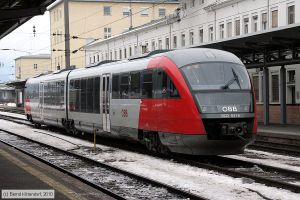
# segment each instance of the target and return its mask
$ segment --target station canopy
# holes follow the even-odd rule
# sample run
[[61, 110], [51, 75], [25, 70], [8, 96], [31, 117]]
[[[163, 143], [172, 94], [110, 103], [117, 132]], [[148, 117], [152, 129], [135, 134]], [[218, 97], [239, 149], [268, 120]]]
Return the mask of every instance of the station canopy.
[[214, 42], [206, 44], [199, 46], [200, 47], [219, 49], [231, 52], [238, 56], [246, 66], [248, 68], [260, 68], [267, 67], [288, 65], [295, 64], [300, 64], [300, 24], [293, 24], [288, 26], [276, 28], [265, 31], [250, 34], [232, 38], [224, 40], [220, 42]]
[[30, 19], [34, 16], [38, 15], [42, 15], [46, 11], [46, 7], [48, 6], [56, 0], [1, 0], [0, 3], [0, 39], [1, 39], [14, 30]]

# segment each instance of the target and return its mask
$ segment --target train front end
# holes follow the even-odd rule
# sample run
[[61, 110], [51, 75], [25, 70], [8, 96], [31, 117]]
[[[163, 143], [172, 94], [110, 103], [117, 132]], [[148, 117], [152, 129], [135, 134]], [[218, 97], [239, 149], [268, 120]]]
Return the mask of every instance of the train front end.
[[201, 49], [197, 50], [192, 50], [180, 59], [173, 57], [173, 59], [179, 68], [188, 86], [199, 113], [202, 122], [206, 133], [200, 133], [198, 137], [190, 135], [186, 135], [182, 137], [183, 143], [190, 147], [192, 154], [203, 155], [237, 154], [242, 153], [247, 145], [252, 142], [257, 131], [257, 125], [255, 101], [251, 82], [247, 71], [244, 65], [237, 57], [230, 53], [222, 51], [209, 49]]

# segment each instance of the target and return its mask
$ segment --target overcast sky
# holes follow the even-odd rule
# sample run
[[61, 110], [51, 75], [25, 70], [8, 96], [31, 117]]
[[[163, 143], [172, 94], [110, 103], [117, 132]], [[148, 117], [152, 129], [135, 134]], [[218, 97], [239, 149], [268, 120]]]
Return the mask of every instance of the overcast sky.
[[[15, 63], [14, 59], [21, 56], [26, 55], [32, 54], [32, 55], [44, 53], [50, 53], [50, 23], [49, 14], [47, 11], [44, 15], [40, 16], [36, 16], [5, 37], [0, 40], [0, 78], [0, 82], [8, 81], [15, 79]], [[34, 38], [33, 31], [33, 26], [37, 27], [36, 28], [36, 34]], [[8, 49], [14, 49], [16, 50], [5, 51], [1, 50], [2, 49]]]

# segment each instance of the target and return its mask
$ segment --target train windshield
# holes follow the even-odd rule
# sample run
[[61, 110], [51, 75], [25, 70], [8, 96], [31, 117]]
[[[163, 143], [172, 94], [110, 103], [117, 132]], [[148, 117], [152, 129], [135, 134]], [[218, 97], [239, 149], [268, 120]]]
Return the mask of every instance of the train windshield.
[[250, 90], [251, 86], [248, 74], [246, 69], [242, 65], [231, 63], [197, 63], [199, 64], [194, 64], [183, 67], [182, 69], [190, 84], [193, 90]]

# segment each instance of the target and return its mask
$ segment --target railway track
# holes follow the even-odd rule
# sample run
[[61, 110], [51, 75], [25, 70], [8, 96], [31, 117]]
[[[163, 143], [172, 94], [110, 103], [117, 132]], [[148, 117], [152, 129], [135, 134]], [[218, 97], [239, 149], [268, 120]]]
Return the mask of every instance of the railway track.
[[169, 185], [120, 169], [104, 163], [98, 162], [75, 153], [46, 145], [14, 134], [14, 133], [3, 130], [0, 129], [1, 132], [0, 137], [0, 141], [5, 144], [10, 146], [51, 166], [78, 179], [99, 190], [117, 199], [205, 199], [205, 198]]
[[220, 172], [227, 175], [237, 178], [244, 178], [245, 181], [250, 183], [254, 182], [258, 182], [266, 185], [284, 189], [289, 190], [296, 193], [300, 193], [300, 172], [295, 171], [271, 166], [262, 164], [253, 163], [249, 161], [245, 161], [237, 159], [220, 156], [215, 156], [203, 158], [189, 156], [185, 158], [181, 157], [176, 157], [176, 161], [194, 166], [216, 171]]
[[25, 112], [24, 113], [24, 108], [22, 107], [14, 107], [4, 106], [0, 106], [0, 111], [7, 112], [15, 113], [20, 114], [24, 114]]
[[[253, 182], [257, 182], [265, 184], [269, 186], [286, 189], [300, 194], [300, 172], [298, 172], [291, 170], [279, 168], [267, 165], [259, 164], [251, 162], [220, 156], [204, 157], [186, 156], [188, 157], [177, 156], [175, 155], [174, 159], [178, 162], [198, 167], [216, 171], [236, 178], [242, 178], [249, 183]], [[10, 119], [11, 122], [17, 119]], [[141, 150], [142, 153], [148, 153], [142, 150]], [[298, 182], [298, 185], [294, 184], [294, 183]], [[118, 148], [123, 148], [124, 145]], [[134, 149], [135, 153], [138, 150]], [[126, 146], [125, 148], [127, 151], [128, 149]], [[26, 124], [26, 122], [23, 123]]]

